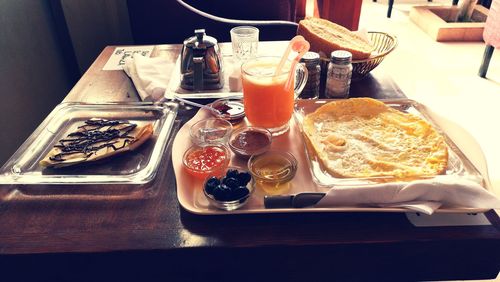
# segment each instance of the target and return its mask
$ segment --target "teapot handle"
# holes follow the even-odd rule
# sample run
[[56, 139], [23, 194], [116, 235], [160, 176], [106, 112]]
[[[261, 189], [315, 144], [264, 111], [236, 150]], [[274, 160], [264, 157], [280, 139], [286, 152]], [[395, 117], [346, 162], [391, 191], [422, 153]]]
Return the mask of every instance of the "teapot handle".
[[199, 91], [203, 90], [203, 69], [204, 57], [202, 56], [196, 56], [194, 57], [193, 58], [194, 70], [194, 74], [193, 79], [194, 79], [193, 83], [194, 91]]

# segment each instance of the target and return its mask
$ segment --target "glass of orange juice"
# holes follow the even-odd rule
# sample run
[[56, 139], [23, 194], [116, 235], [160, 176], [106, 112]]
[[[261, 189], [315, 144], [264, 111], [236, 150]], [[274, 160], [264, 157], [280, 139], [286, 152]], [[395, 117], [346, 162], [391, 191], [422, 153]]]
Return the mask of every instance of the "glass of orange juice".
[[[289, 128], [289, 121], [292, 115], [294, 107], [294, 101], [298, 96], [304, 87], [307, 81], [307, 69], [301, 64], [297, 64], [295, 70], [290, 70], [291, 61], [286, 62], [283, 67], [283, 71], [279, 75], [275, 75], [277, 66], [280, 61], [281, 57], [257, 57], [246, 62], [241, 66], [242, 72], [243, 95], [245, 114], [249, 122], [254, 126], [267, 128], [274, 136], [285, 133]], [[287, 83], [290, 71], [297, 72], [291, 76], [292, 83]]]

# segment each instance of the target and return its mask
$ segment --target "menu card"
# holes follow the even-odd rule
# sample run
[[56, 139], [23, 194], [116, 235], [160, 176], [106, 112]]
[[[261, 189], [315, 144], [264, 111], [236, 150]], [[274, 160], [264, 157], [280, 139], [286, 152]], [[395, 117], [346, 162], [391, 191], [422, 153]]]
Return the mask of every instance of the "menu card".
[[103, 68], [103, 70], [123, 70], [123, 67], [127, 58], [132, 57], [137, 55], [146, 57], [150, 57], [153, 50], [154, 46], [128, 46], [124, 47], [116, 47], [112, 54]]

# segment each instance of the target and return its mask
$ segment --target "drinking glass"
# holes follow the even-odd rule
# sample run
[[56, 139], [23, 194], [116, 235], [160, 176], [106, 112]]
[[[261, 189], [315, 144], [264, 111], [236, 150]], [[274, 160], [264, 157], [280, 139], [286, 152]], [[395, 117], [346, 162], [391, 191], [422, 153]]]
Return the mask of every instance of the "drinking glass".
[[259, 29], [255, 27], [251, 26], [240, 26], [231, 29], [230, 32], [233, 52], [233, 56], [235, 60], [242, 63], [248, 60], [257, 56], [258, 43], [259, 39]]
[[[282, 58], [278, 57], [257, 57], [246, 62], [241, 66], [242, 72], [243, 96], [245, 114], [249, 122], [254, 126], [266, 128], [275, 136], [285, 133], [289, 128], [289, 121], [292, 115], [294, 107], [294, 102], [304, 87], [307, 81], [307, 68], [302, 64], [297, 64], [295, 70], [290, 70], [291, 64], [291, 60], [285, 63], [282, 71], [279, 75], [275, 75], [276, 68]], [[292, 82], [289, 87], [286, 87], [290, 71], [295, 71], [295, 74], [291, 76]]]

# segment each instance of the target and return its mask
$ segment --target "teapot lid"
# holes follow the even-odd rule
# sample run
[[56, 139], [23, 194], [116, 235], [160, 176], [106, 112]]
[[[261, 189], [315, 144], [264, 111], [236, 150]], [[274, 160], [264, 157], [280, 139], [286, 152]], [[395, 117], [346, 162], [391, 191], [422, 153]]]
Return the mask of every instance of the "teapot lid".
[[195, 32], [195, 36], [193, 36], [189, 38], [184, 41], [184, 45], [189, 48], [206, 49], [212, 47], [217, 44], [217, 40], [213, 37], [209, 36], [206, 35], [205, 30], [206, 29], [196, 29]]

